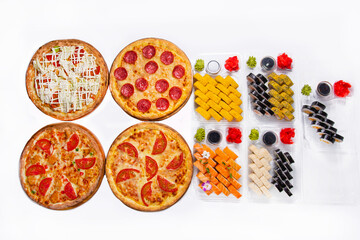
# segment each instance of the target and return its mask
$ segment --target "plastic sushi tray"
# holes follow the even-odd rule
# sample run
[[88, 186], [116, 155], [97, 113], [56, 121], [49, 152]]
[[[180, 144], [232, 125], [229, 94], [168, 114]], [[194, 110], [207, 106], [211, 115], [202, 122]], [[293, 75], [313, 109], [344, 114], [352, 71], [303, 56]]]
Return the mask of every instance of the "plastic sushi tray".
[[[321, 99], [314, 93], [308, 97], [301, 95], [301, 87], [305, 84], [299, 76], [301, 75], [293, 64], [291, 70], [283, 70], [276, 65], [276, 57], [281, 53], [270, 53], [255, 55], [258, 64], [253, 68], [248, 67], [246, 63], [251, 54], [227, 53], [203, 54], [192, 60], [194, 66], [199, 58], [204, 60], [204, 67], [201, 71], [195, 67], [194, 78], [194, 93], [190, 101], [194, 101], [193, 134], [197, 133], [193, 144], [195, 172], [193, 182], [194, 188], [198, 196], [205, 201], [244, 201], [268, 203], [273, 202], [293, 203], [297, 202], [318, 203], [352, 203], [357, 202], [359, 177], [352, 131], [345, 126], [350, 126], [353, 118], [351, 97], [344, 99], [332, 97]], [[340, 137], [347, 136], [342, 143], [327, 144], [319, 140], [319, 132], [313, 128], [307, 114], [302, 113], [302, 105], [310, 105], [315, 101], [323, 101], [327, 108], [328, 117], [339, 126], [338, 131]], [[264, 69], [260, 61], [270, 55], [275, 61], [274, 69]], [[237, 56], [239, 69], [235, 71], [229, 71], [226, 60]], [[234, 129], [241, 132], [240, 140], [227, 139], [233, 136]], [[249, 138], [252, 131], [258, 132], [258, 139]], [[199, 141], [197, 130], [203, 133]], [[296, 136], [286, 137], [290, 133]], [[355, 182], [352, 187], [348, 182]], [[295, 62], [295, 57], [289, 54]], [[235, 98], [234, 93], [240, 101]]]

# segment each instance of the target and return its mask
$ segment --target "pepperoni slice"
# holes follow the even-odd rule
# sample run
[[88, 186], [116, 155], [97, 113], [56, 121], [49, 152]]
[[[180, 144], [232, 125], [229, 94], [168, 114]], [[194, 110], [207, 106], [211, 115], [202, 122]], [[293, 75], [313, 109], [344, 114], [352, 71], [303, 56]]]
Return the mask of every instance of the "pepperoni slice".
[[156, 102], [156, 108], [161, 111], [164, 111], [168, 109], [169, 105], [169, 101], [165, 98], [159, 98]]
[[172, 73], [173, 77], [178, 78], [176, 79], [181, 79], [184, 75], [185, 74], [185, 70], [183, 66], [179, 65], [175, 66]]
[[143, 185], [142, 189], [141, 190], [141, 197], [143, 202], [145, 206], [149, 206], [148, 205], [145, 200], [146, 197], [151, 196], [152, 192], [151, 186], [152, 182], [152, 181], [149, 182]]
[[163, 177], [162, 177], [158, 175], [157, 178], [158, 184], [160, 188], [161, 189], [166, 192], [176, 192], [177, 190], [176, 185], [172, 183]]
[[166, 169], [171, 170], [175, 170], [179, 168], [183, 162], [183, 153], [181, 153], [179, 157], [175, 157], [167, 166]]
[[26, 171], [26, 176], [32, 176], [36, 175], [45, 174], [45, 168], [42, 166], [38, 164], [34, 164], [36, 165], [31, 165]]
[[96, 159], [95, 157], [91, 158], [85, 158], [77, 159], [75, 160], [76, 164], [79, 167], [77, 168], [84, 169], [89, 169], [95, 165]]
[[150, 74], [154, 74], [157, 70], [158, 68], [158, 64], [154, 61], [149, 61], [145, 66], [145, 71]]
[[144, 78], [140, 78], [136, 80], [135, 83], [136, 88], [140, 91], [145, 91], [148, 87], [148, 81]]
[[140, 173], [140, 171], [136, 169], [130, 168], [126, 169], [122, 169], [118, 174], [116, 179], [116, 183], [125, 181], [132, 178], [136, 177], [136, 173]]
[[71, 151], [75, 149], [78, 146], [79, 142], [79, 136], [77, 134], [73, 134], [70, 138], [68, 142], [67, 143], [67, 151]]
[[166, 65], [170, 65], [172, 62], [173, 64], [174, 58], [173, 52], [172, 54], [170, 51], [166, 51], [162, 53], [160, 57], [161, 62]]
[[127, 98], [131, 97], [134, 93], [134, 88], [132, 84], [128, 83], [127, 83], [122, 86], [120, 91], [122, 95], [126, 98]]
[[149, 176], [147, 179], [147, 181], [148, 181], [153, 178], [156, 174], [158, 170], [158, 165], [156, 161], [152, 158], [148, 156], [146, 156], [146, 171]]
[[51, 149], [52, 145], [50, 141], [46, 139], [41, 139], [36, 142], [36, 146], [37, 146], [44, 151], [47, 155], [51, 155]]
[[131, 143], [127, 142], [124, 142], [120, 144], [117, 148], [121, 151], [128, 154], [130, 157], [134, 157], [137, 158], [138, 156], [138, 152], [136, 148]]
[[182, 94], [182, 92], [181, 88], [175, 86], [173, 87], [169, 90], [169, 96], [171, 99], [176, 101], [177, 100], [181, 98]]
[[156, 50], [154, 46], [150, 45], [147, 46], [142, 49], [142, 53], [145, 58], [150, 59], [154, 56], [155, 56], [156, 52]]
[[139, 102], [138, 100], [137, 107], [139, 111], [144, 113], [148, 111], [149, 111], [149, 110], [151, 106], [151, 102], [147, 99], [141, 99]]
[[52, 178], [46, 178], [42, 180], [39, 185], [39, 193], [43, 196], [45, 196], [47, 191], [51, 184], [52, 180]]
[[156, 81], [155, 85], [155, 89], [160, 93], [163, 93], [164, 92], [168, 89], [169, 85], [168, 81], [164, 79], [159, 79], [161, 80]]
[[126, 79], [128, 75], [127, 70], [123, 67], [120, 67], [116, 69], [115, 68], [114, 75], [117, 80], [124, 80]]
[[96, 70], [94, 71], [97, 76], [100, 72], [100, 66], [98, 66], [94, 69]]
[[155, 155], [160, 154], [165, 151], [165, 150], [167, 146], [167, 140], [165, 136], [161, 130], [160, 132], [160, 136], [159, 136], [156, 138], [154, 146], [153, 145], [152, 155]]
[[70, 182], [66, 184], [64, 190], [64, 192], [68, 198], [69, 197], [72, 201], [73, 200], [77, 198], [77, 196]]
[[126, 63], [133, 64], [135, 63], [137, 59], [137, 55], [135, 51], [130, 51], [126, 52], [123, 58], [123, 59]]

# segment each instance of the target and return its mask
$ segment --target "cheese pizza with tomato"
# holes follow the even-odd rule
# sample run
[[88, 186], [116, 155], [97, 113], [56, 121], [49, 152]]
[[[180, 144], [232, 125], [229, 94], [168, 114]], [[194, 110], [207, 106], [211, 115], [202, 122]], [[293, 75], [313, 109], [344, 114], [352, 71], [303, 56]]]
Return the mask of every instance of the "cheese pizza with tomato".
[[46, 126], [33, 135], [26, 145], [22, 153], [20, 160], [20, 178], [21, 184], [26, 194], [34, 201], [47, 208], [59, 210], [69, 209], [80, 205], [90, 199], [97, 190], [101, 183], [105, 170], [105, 157], [103, 149], [97, 138], [87, 129], [79, 125], [71, 123], [59, 123]]
[[165, 209], [173, 205], [184, 195], [188, 188], [191, 181], [193, 169], [191, 152], [187, 144], [180, 134], [171, 128], [165, 125], [157, 123], [139, 123], [128, 128], [117, 137], [110, 148], [107, 156], [106, 167], [106, 175], [110, 186], [115, 196], [128, 206], [137, 210], [144, 211], [156, 211]]
[[110, 88], [112, 95], [115, 100], [125, 112], [134, 117], [143, 120], [161, 120], [174, 114], [182, 108], [186, 103], [190, 96], [192, 88], [192, 74], [191, 63], [183, 51], [174, 44], [166, 40], [154, 38], [146, 38], [134, 42], [125, 47], [117, 56], [112, 65], [110, 73]]
[[49, 42], [38, 49], [31, 60], [26, 73], [26, 86], [29, 97], [39, 110], [56, 119], [68, 121], [80, 118], [90, 113], [100, 104], [104, 97], [108, 86], [108, 68], [102, 56], [94, 47], [87, 43], [79, 40], [71, 39], [66, 40], [57, 40]]

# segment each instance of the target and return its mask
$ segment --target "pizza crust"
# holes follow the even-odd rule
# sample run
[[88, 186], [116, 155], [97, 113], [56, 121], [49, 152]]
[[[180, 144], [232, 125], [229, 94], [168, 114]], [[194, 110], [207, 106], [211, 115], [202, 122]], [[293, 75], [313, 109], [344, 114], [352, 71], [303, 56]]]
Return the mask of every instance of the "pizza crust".
[[[29, 198], [44, 207], [55, 210], [66, 210], [74, 208], [79, 206], [88, 201], [97, 191], [101, 183], [105, 173], [105, 154], [102, 147], [100, 142], [94, 134], [84, 127], [80, 125], [72, 123], [57, 123], [55, 124], [51, 124], [44, 127], [39, 130], [30, 138], [25, 147], [21, 155], [20, 160], [20, 168], [19, 175], [21, 184], [23, 189]], [[50, 204], [46, 205], [36, 201], [26, 184], [25, 167], [26, 163], [26, 159], [29, 154], [31, 149], [34, 145], [37, 139], [43, 132], [47, 131], [51, 131], [52, 129], [56, 129], [61, 131], [68, 128], [78, 131], [89, 139], [91, 143], [91, 146], [95, 149], [99, 156], [99, 158], [97, 161], [99, 169], [99, 175], [95, 182], [88, 190], [86, 194], [81, 197], [74, 200], [61, 203]]]
[[[170, 207], [176, 203], [183, 196], [187, 190], [191, 182], [193, 173], [192, 158], [191, 152], [189, 147], [184, 139], [180, 134], [170, 127], [166, 125], [158, 123], [144, 123], [144, 122], [132, 126], [123, 131], [119, 136], [115, 139], [110, 148], [107, 156], [106, 169], [106, 177], [111, 189], [116, 197], [122, 201], [127, 206], [136, 210], [143, 211], [148, 211], [150, 212], [163, 210]], [[111, 170], [112, 164], [116, 161], [113, 157], [115, 151], [117, 151], [117, 146], [123, 141], [132, 135], [135, 129], [153, 129], [162, 131], [166, 136], [175, 139], [179, 144], [182, 151], [184, 155], [184, 162], [186, 165], [187, 170], [184, 181], [186, 183], [182, 185], [177, 185], [178, 188], [177, 195], [174, 197], [169, 198], [159, 206], [146, 206], [124, 196], [118, 189], [116, 185], [116, 176], [114, 176]], [[156, 181], [155, 177], [152, 181]]]
[[[67, 39], [65, 40], [55, 40], [47, 43], [39, 48], [34, 55], [30, 61], [26, 74], [26, 87], [28, 95], [31, 100], [39, 110], [48, 115], [59, 120], [68, 121], [76, 120], [89, 114], [93, 111], [99, 106], [103, 99], [106, 93], [108, 86], [108, 74], [109, 74], [107, 65], [103, 57], [99, 51], [91, 45], [83, 41], [75, 39]], [[85, 106], [80, 110], [71, 113], [67, 113], [55, 111], [47, 104], [42, 101], [37, 94], [36, 91], [34, 82], [35, 78], [35, 69], [33, 63], [33, 61], [44, 53], [50, 51], [48, 50], [56, 46], [83, 46], [86, 51], [92, 54], [96, 57], [96, 62], [100, 68], [101, 80], [99, 90], [93, 102]]]
[[[113, 98], [124, 111], [129, 115], [140, 120], [148, 121], [157, 120], [163, 120], [177, 113], [187, 102], [191, 95], [192, 87], [192, 80], [193, 74], [190, 60], [182, 50], [174, 44], [164, 39], [152, 38], [144, 38], [129, 44], [117, 55], [111, 67], [110, 74], [110, 90]], [[186, 86], [181, 88], [183, 92], [181, 97], [178, 101], [169, 100], [170, 104], [169, 108], [164, 111], [154, 111], [143, 113], [137, 110], [136, 106], [129, 107], [129, 100], [121, 96], [120, 89], [123, 84], [128, 83], [135, 85], [135, 79], [130, 79], [131, 76], [122, 81], [118, 81], [114, 76], [114, 72], [119, 66], [127, 65], [126, 68], [135, 69], [139, 67], [138, 62], [133, 66], [127, 66], [130, 64], [124, 64], [123, 59], [124, 56], [127, 51], [134, 50], [134, 48], [141, 48], [149, 44], [174, 53], [174, 63], [170, 64], [171, 65], [161, 67], [159, 52], [157, 51], [156, 55], [151, 59], [145, 59], [145, 61], [156, 61], [159, 66], [158, 72], [152, 75], [147, 74], [144, 69], [142, 69], [142, 73], [133, 75], [133, 77], [143, 77], [147, 75], [153, 80], [149, 80], [149, 87], [154, 87], [155, 83], [155, 75], [157, 80], [164, 78], [170, 82], [169, 90], [172, 86], [177, 86], [171, 84], [172, 81], [177, 81], [172, 76], [167, 78], [165, 77], [172, 74], [172, 70], [167, 72], [166, 69], [174, 67], [176, 61], [183, 63], [181, 64], [185, 69], [185, 75], [181, 80]], [[158, 97], [165, 97], [164, 94], [157, 93], [155, 89], [151, 90], [148, 88], [145, 92], [158, 95]], [[142, 53], [136, 50], [138, 57], [137, 62], [140, 61], [139, 57]], [[155, 106], [155, 101], [157, 99], [148, 99], [152, 102], [152, 106]], [[166, 74], [158, 74], [162, 69]], [[141, 63], [141, 68], [144, 67], [145, 63]], [[135, 86], [135, 93], [138, 91]], [[144, 94], [138, 93], [142, 95]]]

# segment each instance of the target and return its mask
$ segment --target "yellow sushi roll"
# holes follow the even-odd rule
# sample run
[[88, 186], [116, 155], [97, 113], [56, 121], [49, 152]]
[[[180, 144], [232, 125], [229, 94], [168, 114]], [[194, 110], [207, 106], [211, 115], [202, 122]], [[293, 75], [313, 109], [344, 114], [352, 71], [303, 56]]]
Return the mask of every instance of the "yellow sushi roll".
[[275, 107], [274, 106], [271, 110], [273, 111], [275, 116], [278, 120], [282, 120], [284, 117], [284, 113], [279, 109]]
[[293, 90], [288, 86], [284, 84], [284, 85], [281, 86], [281, 87], [283, 91], [283, 92], [287, 93], [291, 98], [294, 94]]
[[285, 120], [290, 121], [292, 121], [294, 118], [293, 114], [287, 109], [285, 108], [284, 107], [281, 111], [283, 112]]
[[210, 113], [201, 107], [197, 107], [199, 108], [196, 108], [196, 112], [197, 112], [203, 117], [207, 120], [209, 120], [211, 117]]
[[272, 89], [276, 90], [278, 93], [281, 93], [283, 90], [281, 86], [276, 82], [274, 81], [270, 81], [268, 84], [269, 88]]
[[293, 83], [291, 79], [286, 75], [284, 74], [282, 74], [278, 77], [283, 80], [284, 84], [285, 84], [290, 87], [294, 84]]
[[206, 94], [206, 96], [210, 99], [212, 99], [215, 103], [219, 103], [221, 99], [221, 98], [216, 95], [210, 91], [209, 90]]
[[223, 92], [219, 93], [218, 97], [219, 96], [222, 100], [228, 104], [230, 104], [232, 101], [230, 98], [223, 93], [221, 93]]
[[219, 106], [220, 106], [227, 111], [230, 111], [232, 109], [228, 104], [223, 101], [221, 101], [219, 102]]
[[275, 107], [280, 109], [284, 106], [282, 104], [273, 97], [270, 97], [268, 101]]
[[207, 102], [209, 99], [209, 97], [205, 94], [200, 91], [201, 90], [196, 90], [195, 92], [195, 96], [196, 96], [200, 98], [205, 102]]
[[214, 109], [215, 111], [220, 112], [221, 108], [222, 110], [221, 106], [220, 106], [212, 100], [210, 99], [207, 103], [210, 107]]
[[230, 94], [230, 90], [222, 84], [220, 83], [219, 82], [216, 86], [216, 88], [220, 90], [222, 92], [227, 95]]
[[279, 79], [279, 75], [274, 72], [272, 72], [272, 73], [268, 75], [268, 79], [276, 82], [281, 85], [282, 83], [283, 85], [283, 80], [281, 79]]
[[195, 80], [200, 82], [205, 86], [206, 86], [208, 82], [206, 78], [202, 76], [198, 73], [196, 73], [193, 77]]
[[233, 102], [228, 105], [232, 108], [232, 109], [236, 111], [240, 114], [244, 111], [237, 105]]
[[193, 85], [194, 85], [194, 87], [204, 93], [206, 93], [208, 91], [207, 87], [204, 86], [200, 81], [196, 81]]
[[282, 96], [284, 100], [291, 104], [294, 102], [293, 98], [288, 95], [287, 93], [283, 92], [280, 94]]
[[205, 73], [204, 77], [208, 83], [209, 84], [211, 84], [215, 86], [217, 84], [216, 80], [211, 77], [210, 75], [206, 74]]
[[280, 102], [284, 99], [283, 98], [276, 90], [272, 89], [269, 91], [269, 94], [273, 97], [278, 101]]
[[235, 104], [240, 105], [242, 104], [242, 100], [236, 96], [232, 93], [228, 95], [230, 96], [229, 97]]
[[232, 77], [228, 75], [224, 80], [228, 82], [229, 84], [230, 82], [230, 85], [236, 89], [237, 87], [238, 89], [238, 85], [239, 86], [236, 82]]
[[225, 86], [226, 88], [230, 86], [230, 84], [227, 80], [226, 82], [225, 79], [221, 76], [219, 75], [215, 77], [215, 80], [219, 83]]
[[214, 109], [210, 108], [208, 111], [209, 114], [217, 121], [218, 121], [218, 122], [222, 120], [222, 116], [217, 113]]
[[235, 118], [237, 122], [240, 122], [243, 118], [240, 113], [233, 109], [231, 111], [230, 109], [230, 114]]
[[221, 116], [223, 116], [226, 120], [230, 122], [232, 121], [234, 117], [227, 111], [224, 109], [223, 108], [220, 112]]
[[229, 86], [228, 88], [230, 91], [232, 93], [238, 97], [239, 99], [241, 97], [241, 93], [234, 88], [235, 87]]
[[290, 111], [292, 114], [294, 111], [294, 109], [291, 104], [286, 101], [284, 101], [281, 103], [283, 106], [283, 107]]
[[207, 103], [202, 100], [202, 99], [198, 97], [195, 99], [195, 103], [196, 103], [205, 110], [208, 110], [210, 107]]
[[218, 95], [220, 92], [221, 91], [214, 86], [216, 85], [213, 85], [209, 83], [209, 84], [206, 85], [206, 88], [210, 91], [214, 93], [216, 95]]

